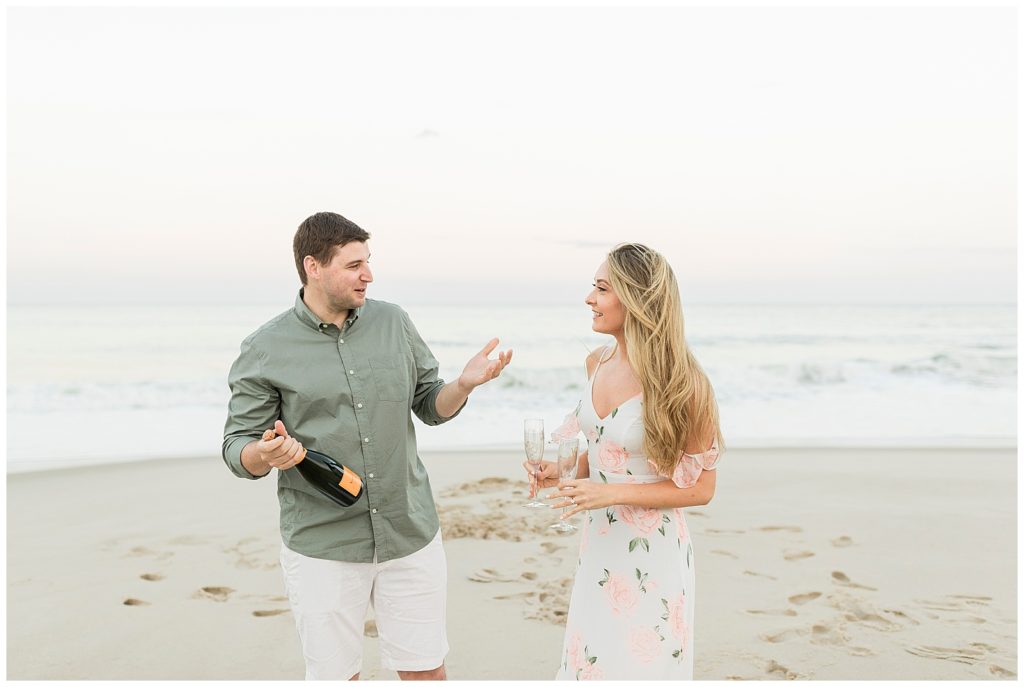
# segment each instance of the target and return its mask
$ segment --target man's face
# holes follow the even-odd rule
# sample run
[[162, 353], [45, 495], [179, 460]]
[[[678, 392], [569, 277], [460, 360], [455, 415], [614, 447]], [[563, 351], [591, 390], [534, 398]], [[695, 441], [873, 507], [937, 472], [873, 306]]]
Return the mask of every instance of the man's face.
[[350, 310], [360, 307], [365, 304], [367, 285], [374, 280], [368, 262], [370, 253], [366, 242], [353, 241], [341, 247], [335, 247], [332, 259], [326, 264], [321, 264], [310, 258], [311, 264], [307, 269], [310, 285], [316, 285], [323, 293], [332, 309], [336, 311]]

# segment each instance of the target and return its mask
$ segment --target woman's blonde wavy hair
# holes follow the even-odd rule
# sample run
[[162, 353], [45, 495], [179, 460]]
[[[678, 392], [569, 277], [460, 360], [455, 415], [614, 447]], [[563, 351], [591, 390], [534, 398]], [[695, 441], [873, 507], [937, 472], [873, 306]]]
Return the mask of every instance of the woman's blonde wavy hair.
[[687, 345], [684, 336], [684, 322], [678, 286], [673, 271], [663, 256], [647, 246], [636, 243], [625, 243], [614, 247], [607, 257], [611, 286], [625, 309], [624, 332], [629, 364], [641, 382], [643, 395], [644, 451], [663, 475], [671, 475], [687, 445], [700, 444], [699, 452], [706, 451], [711, 445], [702, 445], [715, 437], [720, 450], [724, 450], [724, 442], [720, 429], [717, 403], [709, 380]]

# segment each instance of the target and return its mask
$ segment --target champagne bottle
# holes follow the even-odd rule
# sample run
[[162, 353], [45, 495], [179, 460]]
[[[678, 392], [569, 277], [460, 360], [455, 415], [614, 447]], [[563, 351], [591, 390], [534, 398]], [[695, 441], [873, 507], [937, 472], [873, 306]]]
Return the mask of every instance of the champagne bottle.
[[[351, 506], [359, 499], [363, 491], [362, 480], [353, 470], [344, 466], [326, 454], [304, 448], [303, 456], [294, 467], [307, 482], [325, 496], [341, 506]], [[276, 435], [274, 429], [268, 429], [262, 437], [264, 441], [272, 440]]]

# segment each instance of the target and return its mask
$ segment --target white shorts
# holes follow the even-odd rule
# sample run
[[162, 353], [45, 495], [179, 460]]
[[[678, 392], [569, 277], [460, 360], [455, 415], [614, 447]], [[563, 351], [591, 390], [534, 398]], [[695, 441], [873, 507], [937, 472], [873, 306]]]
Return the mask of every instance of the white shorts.
[[310, 558], [282, 546], [281, 563], [287, 592], [298, 630], [306, 667], [306, 680], [330, 679], [347, 680], [361, 670], [364, 629], [368, 604], [373, 603], [380, 644], [381, 665], [387, 669], [397, 671], [425, 671], [440, 667], [449, 649], [446, 634], [446, 601], [447, 573], [446, 558], [439, 532], [428, 545], [413, 554], [386, 562], [356, 563]]

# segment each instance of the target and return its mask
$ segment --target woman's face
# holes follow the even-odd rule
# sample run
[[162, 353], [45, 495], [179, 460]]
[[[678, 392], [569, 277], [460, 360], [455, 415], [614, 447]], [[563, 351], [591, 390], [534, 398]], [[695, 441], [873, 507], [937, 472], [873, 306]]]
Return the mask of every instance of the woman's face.
[[625, 314], [625, 309], [617, 296], [612, 290], [610, 282], [607, 261], [604, 261], [599, 267], [595, 275], [594, 287], [584, 301], [593, 311], [592, 329], [596, 332], [613, 335], [621, 331], [624, 326]]

